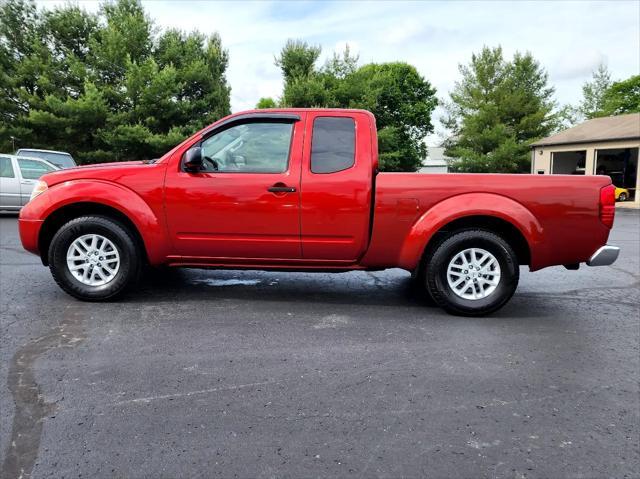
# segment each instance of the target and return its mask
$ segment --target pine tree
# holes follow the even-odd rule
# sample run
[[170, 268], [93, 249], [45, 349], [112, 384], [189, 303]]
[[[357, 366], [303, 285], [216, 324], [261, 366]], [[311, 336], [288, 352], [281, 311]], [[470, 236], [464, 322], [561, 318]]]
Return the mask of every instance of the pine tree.
[[16, 147], [37, 147], [69, 151], [81, 162], [114, 161], [157, 157], [197, 130], [230, 113], [230, 90], [225, 77], [229, 57], [218, 34], [207, 36], [197, 32], [186, 34], [174, 29], [155, 34], [156, 28], [138, 0], [120, 0], [103, 4], [98, 14], [91, 14], [71, 4], [48, 11], [38, 11], [33, 0], [7, 0], [0, 5], [0, 146], [5, 152], [12, 147], [12, 137], [17, 138]]
[[604, 64], [600, 64], [597, 69], [593, 72], [591, 80], [584, 83], [582, 87], [583, 98], [578, 109], [579, 112], [584, 118], [589, 119], [600, 116], [604, 106], [604, 97], [605, 93], [612, 84], [610, 72]]
[[530, 53], [523, 54], [516, 53], [511, 61], [504, 60], [502, 49], [485, 47], [479, 54], [473, 54], [470, 64], [458, 67], [462, 77], [456, 84], [450, 95], [451, 100], [446, 106], [447, 114], [443, 120], [452, 133], [445, 143], [447, 156], [458, 159], [451, 165], [454, 170], [465, 172], [498, 172], [505, 173], [528, 172], [530, 167], [530, 154], [529, 145], [535, 140], [547, 135], [555, 129], [559, 120], [554, 110], [556, 105], [553, 99], [554, 89], [548, 85], [548, 75]]

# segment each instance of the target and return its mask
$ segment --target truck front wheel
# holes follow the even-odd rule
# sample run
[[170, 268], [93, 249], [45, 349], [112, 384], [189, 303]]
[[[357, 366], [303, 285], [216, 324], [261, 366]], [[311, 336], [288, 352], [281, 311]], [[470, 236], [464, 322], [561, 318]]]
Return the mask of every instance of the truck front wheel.
[[483, 230], [465, 230], [452, 234], [437, 247], [426, 265], [425, 279], [428, 292], [436, 303], [451, 314], [466, 316], [481, 316], [494, 312], [506, 304], [516, 290], [519, 278], [519, 265], [516, 254], [508, 243], [501, 237], [491, 232]]
[[87, 301], [99, 301], [115, 297], [136, 281], [141, 270], [141, 254], [133, 236], [126, 226], [110, 218], [101, 216], [86, 216], [74, 219], [65, 224], [57, 231], [52, 240], [48, 252], [50, 269], [55, 280], [64, 291], [79, 299]]

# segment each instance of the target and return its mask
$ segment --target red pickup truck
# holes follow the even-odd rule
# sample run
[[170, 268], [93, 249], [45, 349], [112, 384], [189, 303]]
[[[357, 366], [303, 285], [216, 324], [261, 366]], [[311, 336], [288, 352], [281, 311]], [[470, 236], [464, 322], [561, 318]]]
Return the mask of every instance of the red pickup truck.
[[379, 173], [375, 118], [368, 111], [328, 109], [282, 109], [245, 112], [231, 115], [198, 132], [157, 160], [97, 165], [64, 170], [44, 175], [20, 214], [19, 227], [23, 246], [40, 257], [62, 289], [81, 300], [103, 300], [116, 296], [134, 283], [145, 266], [316, 271], [378, 270], [395, 267], [407, 269], [436, 303], [452, 314], [481, 315], [496, 311], [508, 301], [517, 287], [520, 265], [528, 265], [531, 271], [558, 264], [576, 270], [582, 261], [592, 266], [612, 264], [618, 256], [618, 248], [606, 244], [614, 219], [614, 189], [608, 176], [599, 176]]

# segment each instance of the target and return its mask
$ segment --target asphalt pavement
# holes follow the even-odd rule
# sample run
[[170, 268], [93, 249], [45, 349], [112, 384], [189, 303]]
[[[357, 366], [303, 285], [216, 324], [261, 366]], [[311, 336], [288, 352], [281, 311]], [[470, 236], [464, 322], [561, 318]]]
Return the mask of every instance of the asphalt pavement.
[[181, 270], [147, 279], [139, 290], [116, 302], [92, 304], [76, 301], [58, 288], [38, 258], [21, 250], [15, 216], [0, 217], [0, 478], [15, 477], [241, 477], [453, 477], [558, 478], [640, 477], [640, 215], [638, 211], [619, 211], [610, 242], [622, 246], [621, 258], [612, 266], [568, 271], [561, 267], [530, 273], [523, 267], [519, 291], [505, 308], [488, 318], [451, 317], [412, 291], [408, 273], [398, 270], [371, 273], [309, 274], [244, 271]]

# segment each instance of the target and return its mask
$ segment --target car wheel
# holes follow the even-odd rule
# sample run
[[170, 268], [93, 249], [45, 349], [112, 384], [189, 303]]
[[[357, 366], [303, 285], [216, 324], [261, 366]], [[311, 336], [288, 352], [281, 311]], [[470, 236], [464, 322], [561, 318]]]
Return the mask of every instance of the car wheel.
[[464, 316], [482, 316], [496, 311], [506, 304], [516, 290], [519, 278], [519, 265], [516, 254], [508, 243], [501, 237], [491, 232], [483, 230], [464, 230], [451, 235], [438, 246], [426, 264], [426, 287], [434, 301], [449, 313]]
[[115, 297], [136, 281], [142, 268], [141, 252], [133, 235], [126, 226], [110, 218], [99, 216], [86, 216], [71, 220], [60, 228], [53, 237], [48, 252], [50, 269], [55, 280], [64, 291], [79, 299], [89, 301], [99, 301]]
[[619, 197], [618, 195], [618, 200], [622, 202], [627, 200], [627, 196], [626, 193], [620, 193]]

